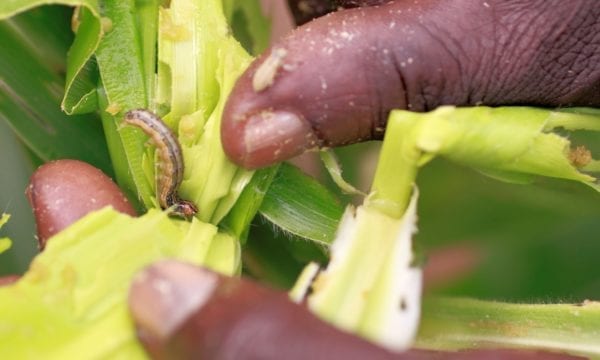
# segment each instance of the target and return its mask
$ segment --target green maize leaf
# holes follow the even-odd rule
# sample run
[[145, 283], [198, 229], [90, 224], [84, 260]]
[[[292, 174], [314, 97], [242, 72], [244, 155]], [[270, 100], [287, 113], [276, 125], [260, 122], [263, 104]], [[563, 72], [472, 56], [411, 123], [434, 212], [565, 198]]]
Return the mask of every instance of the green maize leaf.
[[73, 16], [74, 20], [77, 24], [76, 35], [69, 53], [67, 72], [67, 82], [68, 86], [65, 92], [61, 106], [63, 110], [68, 114], [82, 114], [95, 111], [98, 107], [96, 93], [96, 85], [98, 81], [98, 70], [95, 58], [91, 57], [94, 52], [97, 48], [101, 39], [102, 34], [101, 22], [98, 17], [98, 13], [89, 10], [88, 8], [83, 7], [77, 9]]
[[[389, 175], [396, 169], [411, 169], [393, 176], [377, 176], [367, 203], [395, 216], [401, 215], [410, 193], [410, 185], [414, 180], [418, 166], [422, 166], [437, 155], [442, 155], [454, 161], [473, 167], [485, 174], [500, 180], [518, 183], [529, 183], [538, 175], [579, 181], [598, 190], [595, 178], [582, 172], [572, 164], [570, 157], [570, 144], [567, 139], [549, 131], [557, 127], [594, 130], [600, 127], [600, 115], [592, 110], [579, 109], [555, 111], [526, 107], [505, 107], [493, 108], [485, 107], [457, 108], [446, 106], [425, 114], [399, 110], [393, 111], [389, 118], [397, 119], [392, 126], [403, 126], [403, 133], [395, 141], [384, 143], [384, 147], [395, 147], [396, 157], [378, 167], [378, 171]], [[414, 165], [406, 167], [400, 165], [407, 162]], [[400, 178], [403, 186], [398, 184]], [[396, 199], [396, 203], [389, 200]]]
[[472, 348], [488, 348], [511, 347], [542, 349], [595, 358], [600, 357], [600, 303], [591, 301], [587, 301], [581, 304], [516, 304], [461, 298], [426, 298], [423, 304], [423, 314], [420, 328], [416, 343], [417, 348], [454, 350]]
[[[106, 134], [111, 134], [110, 147], [111, 155], [116, 163], [121, 163], [125, 160], [128, 165], [127, 170], [120, 166], [116, 168], [117, 181], [130, 194], [136, 192], [144, 207], [149, 208], [154, 206], [152, 186], [148, 181], [143, 170], [143, 156], [147, 139], [141, 131], [132, 127], [117, 128], [121, 122], [125, 112], [131, 109], [146, 108], [148, 103], [147, 94], [145, 87], [148, 82], [145, 78], [143, 51], [141, 47], [135, 4], [133, 0], [123, 1], [112, 0], [103, 2], [103, 14], [111, 23], [111, 29], [105, 35], [100, 43], [96, 52], [96, 57], [104, 91], [106, 95], [107, 106], [100, 109]], [[117, 146], [115, 131], [122, 144]]]
[[50, 5], [54, 4], [58, 5], [77, 6], [85, 6], [91, 9], [97, 9], [97, 0], [4, 0], [0, 5], [0, 19], [8, 18], [30, 9], [38, 7], [42, 5]]
[[[188, 140], [196, 140], [203, 132], [203, 127], [215, 108], [221, 96], [217, 73], [220, 61], [218, 53], [220, 49], [235, 41], [229, 34], [228, 26], [224, 17], [220, 1], [180, 0], [171, 2], [169, 7], [160, 9], [159, 22], [158, 54], [159, 58], [157, 102], [159, 106], [168, 109], [167, 114], [163, 117], [166, 123], [176, 129], [180, 119], [185, 115], [198, 120], [186, 119], [196, 127], [187, 133]], [[236, 53], [226, 54], [231, 57], [250, 57], [242, 50]]]
[[322, 185], [310, 177], [304, 174], [297, 168], [292, 165], [283, 163], [264, 198], [259, 211], [265, 218], [284, 231], [313, 241], [325, 245], [331, 244], [339, 221], [343, 214], [343, 208], [338, 199]]
[[335, 184], [345, 193], [355, 195], [359, 195], [366, 196], [366, 194], [356, 188], [345, 180], [342, 176], [342, 171], [341, 166], [338, 159], [336, 155], [332, 149], [325, 149], [320, 151], [320, 156], [322, 161]]
[[244, 244], [248, 236], [250, 225], [260, 207], [267, 192], [271, 185], [273, 180], [278, 172], [280, 166], [276, 165], [268, 168], [257, 170], [249, 183], [244, 188], [235, 205], [219, 225], [230, 231]]
[[[117, 175], [117, 180], [121, 189], [136, 209], [138, 213], [142, 213], [145, 208], [138, 195], [137, 189], [133, 176], [129, 175], [129, 162], [120, 133], [117, 128], [114, 117], [110, 113], [100, 111], [106, 142], [108, 147], [114, 170]], [[98, 103], [101, 108], [108, 108], [108, 100], [104, 89], [100, 83], [97, 90], [98, 98]], [[153, 204], [153, 199], [149, 195], [147, 201]], [[150, 184], [145, 184], [145, 188], [150, 188]], [[145, 182], [145, 176], [143, 179]]]
[[68, 64], [65, 90], [62, 107], [68, 114], [79, 114], [95, 110], [95, 84], [93, 80], [95, 73], [95, 66], [91, 58], [99, 43], [102, 36], [102, 32], [99, 9], [97, 0], [7, 0], [0, 3], [0, 19], [8, 18], [24, 11], [43, 5], [53, 4], [82, 7], [81, 14], [81, 22], [78, 34], [68, 53]]
[[600, 108], [572, 107], [574, 108], [562, 108], [554, 110], [551, 114], [546, 124], [545, 130], [549, 131], [561, 127], [567, 130], [600, 130], [600, 123], [598, 119], [600, 116]]
[[142, 217], [134, 218], [116, 212], [109, 207], [90, 214], [50, 239], [44, 252], [36, 257], [25, 275], [15, 284], [0, 288], [0, 336], [3, 340], [3, 345], [0, 349], [0, 357], [7, 359], [36, 357], [63, 359], [80, 357], [84, 354], [92, 354], [97, 358], [145, 358], [128, 314], [126, 298], [129, 286], [135, 273], [148, 264], [165, 258], [176, 259], [196, 264], [203, 264], [230, 275], [239, 273], [240, 263], [239, 242], [234, 238], [219, 231], [215, 226], [195, 220], [189, 222], [172, 220], [163, 212], [151, 210]]
[[[598, 190], [595, 178], [580, 171], [589, 169], [584, 166], [577, 168], [571, 158], [571, 144], [567, 139], [549, 131], [559, 127], [569, 130], [578, 129], [595, 130], [600, 129], [600, 113], [594, 109], [563, 109], [556, 111], [526, 107], [503, 107], [495, 108], [483, 107], [459, 108], [445, 106], [424, 114], [395, 109], [390, 116], [390, 126], [402, 128], [395, 140], [384, 142], [384, 152], [395, 154], [387, 159], [382, 158], [377, 170], [372, 191], [367, 200], [367, 204], [396, 217], [401, 215], [411, 192], [410, 186], [416, 177], [417, 169], [439, 154], [454, 161], [473, 167], [483, 173], [500, 180], [518, 183], [530, 183], [535, 176], [546, 176], [579, 181]], [[595, 163], [591, 158], [590, 169]]]
[[[0, 118], [7, 122], [17, 135], [36, 157], [45, 161], [61, 158], [79, 159], [95, 165], [111, 176], [112, 171], [100, 124], [91, 120], [96, 117], [68, 117], [60, 111], [60, 103], [64, 87], [62, 76], [65, 67], [64, 60], [59, 63], [58, 52], [65, 56], [66, 45], [61, 44], [61, 39], [69, 39], [70, 35], [67, 29], [56, 24], [57, 18], [67, 20], [66, 14], [55, 7], [47, 7], [36, 11], [19, 15], [12, 19], [0, 22], [0, 54]], [[47, 40], [46, 44], [35, 50], [31, 42]], [[47, 30], [45, 24], [56, 30], [55, 36], [42, 34]], [[50, 57], [48, 63], [42, 52], [48, 51]], [[38, 27], [34, 25], [37, 21]]]
[[146, 95], [146, 99], [154, 99], [154, 95], [156, 88], [156, 68], [157, 58], [156, 49], [158, 34], [158, 19], [159, 5], [163, 0], [136, 0], [137, 18], [137, 26], [139, 30], [144, 72]]
[[[111, 23], [110, 30], [105, 34], [96, 51], [96, 56], [104, 89], [105, 88], [109, 104], [108, 112], [117, 115], [121, 115], [129, 109], [147, 106], [148, 101], [146, 97], [142, 51], [140, 44], [140, 37], [137, 26], [136, 11], [134, 0], [121, 1], [107, 0], [103, 2], [103, 18]], [[99, 109], [104, 112], [108, 109]]]
[[546, 128], [560, 126], [569, 127], [569, 121], [578, 123], [595, 117], [595, 127], [600, 121], [600, 115], [572, 113], [560, 113], [545, 109], [521, 107], [509, 107], [491, 108], [485, 107], [463, 108], [443, 107], [426, 115], [416, 115], [405, 112], [395, 112], [392, 116], [404, 117], [416, 123], [416, 147], [425, 153], [443, 155], [455, 161], [486, 171], [496, 172], [509, 176], [513, 174], [518, 177], [529, 175], [546, 176], [579, 181], [598, 190], [595, 177], [583, 173], [572, 163], [569, 140], [554, 133], [547, 132]]

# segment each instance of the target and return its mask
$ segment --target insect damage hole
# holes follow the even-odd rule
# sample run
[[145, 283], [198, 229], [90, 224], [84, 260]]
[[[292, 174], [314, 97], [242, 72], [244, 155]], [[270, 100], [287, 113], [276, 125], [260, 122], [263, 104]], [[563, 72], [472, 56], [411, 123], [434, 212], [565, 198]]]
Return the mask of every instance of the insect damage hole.
[[275, 77], [279, 68], [283, 66], [283, 61], [287, 54], [287, 50], [283, 48], [274, 48], [269, 56], [257, 69], [254, 75], [252, 80], [253, 90], [257, 92], [263, 91], [272, 85]]

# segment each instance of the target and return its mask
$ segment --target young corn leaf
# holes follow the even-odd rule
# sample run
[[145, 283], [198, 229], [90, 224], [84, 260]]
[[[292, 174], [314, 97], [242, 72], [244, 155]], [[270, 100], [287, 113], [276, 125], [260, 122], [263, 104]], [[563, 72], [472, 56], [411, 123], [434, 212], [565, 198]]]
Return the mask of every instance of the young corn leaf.
[[329, 174], [336, 185], [346, 194], [366, 196], [366, 194], [356, 188], [345, 180], [342, 175], [342, 171], [341, 166], [338, 159], [336, 155], [332, 149], [325, 149], [320, 151], [320, 158]]
[[279, 170], [279, 166], [276, 165], [268, 168], [257, 170], [249, 183], [244, 188], [234, 206], [220, 224], [220, 226], [228, 230], [238, 238], [243, 245], [246, 241], [250, 229], [250, 225], [256, 214], [263, 202], [268, 190], [270, 191], [271, 185]]
[[64, 112], [70, 115], [75, 114], [82, 114], [92, 112], [98, 108], [96, 92], [96, 85], [98, 81], [98, 70], [96, 61], [93, 55], [99, 44], [104, 32], [97, 8], [94, 6], [85, 7], [81, 6], [74, 12], [72, 21], [75, 25], [76, 36], [71, 46], [67, 60], [67, 72], [66, 76], [67, 86], [65, 90], [61, 106]]
[[154, 95], [156, 90], [156, 75], [157, 52], [156, 50], [158, 34], [158, 20], [159, 6], [163, 0], [136, 0], [137, 19], [137, 23], [140, 39], [145, 83], [146, 95], [146, 99], [154, 99]]
[[81, 357], [81, 354], [92, 354], [98, 358], [117, 357], [131, 359], [145, 359], [146, 355], [137, 340], [134, 328], [127, 310], [127, 293], [134, 274], [147, 265], [161, 259], [170, 258], [207, 266], [223, 273], [231, 275], [239, 273], [240, 265], [239, 242], [232, 236], [219, 232], [216, 226], [201, 222], [195, 219], [191, 222], [171, 220], [164, 212], [151, 210], [142, 217], [134, 218], [118, 213], [108, 207], [88, 215], [50, 239], [44, 252], [37, 256], [29, 269], [17, 283], [0, 288], [0, 334], [3, 344], [0, 348], [0, 357], [4, 359], [28, 358], [67, 359]]
[[326, 246], [330, 245], [334, 237], [338, 223], [343, 214], [343, 207], [337, 198], [321, 184], [312, 178], [304, 174], [296, 167], [287, 163], [283, 163], [264, 198], [259, 211], [266, 219], [284, 231]]
[[507, 107], [491, 108], [482, 106], [470, 108], [443, 107], [426, 114], [417, 114], [404, 111], [394, 111], [390, 117], [399, 118], [408, 123], [412, 133], [412, 151], [422, 154], [421, 164], [425, 163], [434, 156], [441, 155], [484, 172], [500, 175], [497, 177], [521, 180], [531, 176], [545, 176], [577, 181], [600, 191], [596, 178], [582, 171], [589, 162], [594, 161], [590, 153], [584, 149], [572, 148], [568, 139], [552, 132], [555, 128], [596, 130], [600, 129], [600, 114], [594, 110], [582, 111], [572, 110], [571, 112], [525, 107]]
[[[135, 2], [131, 0], [124, 1], [108, 0], [103, 2], [103, 15], [106, 22], [110, 21], [110, 31], [106, 32], [95, 52], [107, 104], [99, 109], [106, 133], [114, 134], [126, 111], [139, 108], [147, 108], [148, 104], [144, 66], [143, 53], [140, 42]], [[116, 168], [117, 181], [129, 194], [137, 192], [137, 197], [147, 209], [154, 206], [152, 186], [145, 176], [142, 166], [142, 159], [147, 139], [142, 132], [132, 127], [122, 127], [117, 133], [122, 145], [118, 146], [113, 145], [117, 139], [113, 138], [110, 144], [111, 157], [121, 159], [125, 158], [128, 165], [127, 169]]]

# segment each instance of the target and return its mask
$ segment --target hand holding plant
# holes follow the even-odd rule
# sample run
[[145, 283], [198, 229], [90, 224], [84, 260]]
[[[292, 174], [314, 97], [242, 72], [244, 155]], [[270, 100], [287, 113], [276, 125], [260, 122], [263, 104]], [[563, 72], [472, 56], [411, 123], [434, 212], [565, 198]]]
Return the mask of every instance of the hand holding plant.
[[[286, 165], [255, 171], [239, 168], [225, 157], [250, 170], [278, 162], [310, 149], [343, 145], [386, 136], [373, 186], [361, 206], [347, 209], [332, 247], [327, 269], [309, 263], [291, 295], [330, 323], [398, 351], [412, 345], [419, 320], [421, 272], [412, 244], [416, 215], [416, 174], [421, 167], [440, 155], [506, 181], [525, 183], [540, 175], [580, 181], [598, 190], [595, 173], [600, 167], [587, 148], [573, 145], [557, 131], [599, 130], [597, 109], [581, 108], [555, 111], [529, 108], [445, 107], [421, 115], [397, 109], [428, 111], [443, 105], [484, 105], [600, 106], [599, 9], [597, 2], [581, 0], [567, 6], [562, 2], [470, 2], [338, 1], [336, 5], [358, 8], [340, 11], [304, 25], [253, 61], [232, 37], [231, 30], [255, 53], [265, 48], [264, 26], [254, 1], [176, 0], [160, 7], [158, 2], [81, 1], [72, 22], [77, 35], [70, 52], [63, 108], [70, 115], [99, 110], [118, 183], [138, 210], [150, 210], [138, 219], [105, 209], [90, 214], [50, 239], [50, 246], [15, 285], [2, 289], [3, 324], [12, 329], [10, 355], [22, 354], [26, 340], [60, 358], [92, 346], [101, 354], [144, 356], [133, 337], [124, 301], [131, 276], [145, 265], [166, 257], [203, 265], [231, 276], [240, 272], [240, 247], [246, 240], [251, 219], [260, 210], [267, 219], [290, 232], [329, 246], [340, 207], [325, 205], [328, 192], [301, 179], [303, 196], [282, 202], [301, 176]], [[167, 261], [147, 270], [131, 291], [130, 306], [151, 355], [175, 349], [181, 357], [191, 354], [226, 354], [232, 342], [251, 346], [238, 335], [254, 326], [246, 317], [269, 318], [277, 309], [297, 320], [287, 323], [276, 317], [269, 324], [294, 334], [311, 328], [301, 342], [314, 345], [315, 357], [325, 354], [324, 340], [340, 343], [340, 357], [351, 349], [386, 358], [390, 353], [333, 329], [283, 297], [240, 280], [224, 278], [198, 268]], [[538, 346], [584, 354], [599, 353], [592, 340], [597, 332], [597, 305], [557, 306], [550, 311], [576, 323], [581, 334], [565, 340], [563, 331], [531, 332], [527, 329], [552, 329], [542, 305], [528, 309], [508, 304], [472, 303], [479, 313], [499, 311], [499, 323], [512, 311], [542, 314], [542, 321], [519, 324], [521, 340], [495, 326], [489, 334], [485, 324], [459, 330], [459, 338], [446, 339], [448, 323], [435, 316], [445, 312], [456, 318], [454, 326], [467, 318], [457, 302], [441, 300], [427, 301], [416, 346], [439, 350], [482, 344]], [[124, 113], [139, 106], [153, 110], [177, 135], [186, 166], [179, 191], [201, 209], [191, 223], [170, 219], [161, 211], [155, 178], [164, 175], [155, 165], [163, 161], [141, 132], [121, 126]], [[58, 172], [33, 177], [30, 197], [37, 216], [41, 241], [88, 211], [124, 198], [114, 186], [91, 176], [93, 195], [79, 190], [74, 180], [53, 181]], [[52, 325], [32, 339], [24, 336], [38, 317]], [[37, 3], [31, 0], [28, 5], [8, 3], [0, 6], [0, 15], [9, 16]], [[227, 289], [256, 295], [257, 303], [238, 301]], [[16, 105], [23, 90], [9, 81], [9, 99]], [[316, 5], [323, 13], [333, 9], [331, 1], [311, 1], [301, 6]], [[196, 349], [192, 343], [220, 333], [226, 336]], [[24, 137], [29, 136], [11, 111], [8, 117]], [[215, 293], [232, 306], [211, 306]], [[575, 312], [584, 314], [585, 323], [567, 317]], [[34, 142], [33, 152], [45, 160], [41, 146]], [[51, 207], [58, 203], [74, 204], [66, 210]], [[254, 306], [262, 302], [272, 303], [275, 310]], [[46, 192], [44, 185], [68, 191]], [[406, 356], [432, 355], [412, 350]], [[111, 336], [98, 343], [98, 337], [111, 332]], [[257, 357], [269, 348], [257, 347]], [[82, 127], [80, 132], [98, 140]], [[216, 313], [215, 323], [206, 322]]]

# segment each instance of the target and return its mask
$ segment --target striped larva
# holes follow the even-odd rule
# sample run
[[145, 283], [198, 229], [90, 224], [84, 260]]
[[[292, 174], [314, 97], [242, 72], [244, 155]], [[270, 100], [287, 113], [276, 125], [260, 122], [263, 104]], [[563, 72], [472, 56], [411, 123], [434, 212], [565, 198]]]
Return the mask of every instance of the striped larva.
[[257, 69], [253, 76], [252, 81], [253, 89], [256, 93], [264, 90], [273, 84], [274, 79], [279, 68], [283, 66], [283, 60], [287, 54], [287, 50], [283, 48], [274, 48], [271, 53], [267, 58]]
[[156, 115], [150, 111], [145, 109], [137, 109], [126, 112], [124, 120], [125, 123], [140, 128], [143, 132], [149, 136], [152, 143], [156, 148], [157, 155], [155, 184], [157, 197], [161, 208], [170, 210], [170, 214], [188, 219], [192, 218], [197, 212], [197, 208], [192, 202], [180, 199], [177, 193], [179, 187], [183, 179], [184, 164], [180, 145], [176, 137], [166, 124]]

